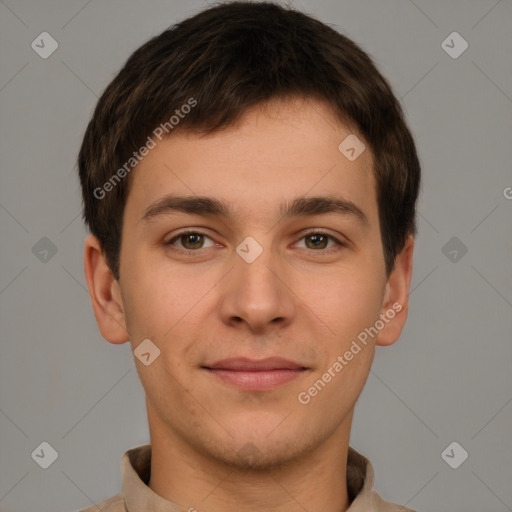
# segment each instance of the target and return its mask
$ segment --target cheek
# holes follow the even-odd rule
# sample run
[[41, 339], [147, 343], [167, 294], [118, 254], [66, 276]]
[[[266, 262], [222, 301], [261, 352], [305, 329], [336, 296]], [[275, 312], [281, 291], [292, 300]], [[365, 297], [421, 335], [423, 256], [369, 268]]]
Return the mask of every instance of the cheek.
[[149, 258], [133, 258], [130, 264], [131, 273], [128, 277], [125, 288], [127, 300], [127, 306], [126, 310], [131, 327], [143, 335], [164, 336], [187, 312], [193, 308], [195, 296], [202, 292], [196, 286], [200, 281], [196, 279], [192, 282], [177, 269], [167, 270], [161, 263], [151, 262]]
[[356, 273], [352, 272], [334, 274], [315, 279], [315, 284], [313, 294], [311, 284], [304, 282], [302, 288], [301, 297], [309, 298], [305, 302], [330, 329], [332, 336], [334, 331], [336, 337], [341, 340], [346, 340], [347, 336], [357, 335], [360, 330], [374, 323], [379, 316], [384, 290], [384, 284], [382, 278], [376, 278], [369, 269], [365, 272]]
[[[143, 270], [138, 270], [137, 278], [127, 284], [125, 291], [126, 299], [125, 316], [133, 351], [143, 339], [149, 338], [160, 350], [159, 362], [172, 374], [181, 375], [189, 364], [193, 364], [197, 359], [197, 340], [202, 338], [198, 334], [205, 323], [203, 318], [213, 309], [212, 298], [207, 294], [213, 285], [207, 276], [196, 273], [193, 277], [174, 268], [168, 269], [148, 264]], [[141, 379], [145, 382], [148, 377], [141, 375]], [[146, 385], [152, 386], [151, 379]], [[165, 374], [158, 377], [165, 378]]]
[[[370, 328], [379, 317], [383, 288], [377, 279], [368, 279], [369, 273], [358, 278], [354, 276], [339, 283], [331, 282], [317, 298], [318, 302], [311, 302], [315, 307], [314, 311], [329, 327], [329, 333], [322, 338], [322, 343], [318, 345], [316, 355], [320, 363], [314, 374], [304, 388], [302, 398], [309, 400], [308, 411], [314, 416], [321, 417], [326, 408], [330, 408], [333, 422], [341, 421], [354, 404], [364, 387], [374, 356], [375, 338], [368, 336], [366, 329]], [[337, 404], [335, 409], [332, 404]]]

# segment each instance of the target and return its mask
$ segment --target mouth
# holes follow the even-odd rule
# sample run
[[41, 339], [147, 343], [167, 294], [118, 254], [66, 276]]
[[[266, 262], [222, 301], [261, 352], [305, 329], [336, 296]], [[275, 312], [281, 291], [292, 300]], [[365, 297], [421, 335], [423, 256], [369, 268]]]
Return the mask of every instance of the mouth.
[[216, 378], [229, 385], [234, 386], [247, 391], [261, 391], [270, 390], [293, 380], [303, 375], [307, 372], [308, 368], [292, 361], [280, 358], [270, 358], [259, 360], [254, 360], [246, 358], [233, 358], [220, 361], [208, 366], [201, 367]]

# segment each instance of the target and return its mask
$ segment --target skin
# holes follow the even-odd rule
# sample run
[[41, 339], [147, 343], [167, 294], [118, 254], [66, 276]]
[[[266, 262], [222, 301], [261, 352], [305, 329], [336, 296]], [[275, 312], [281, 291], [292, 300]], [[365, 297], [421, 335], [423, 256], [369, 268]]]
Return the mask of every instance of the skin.
[[[134, 172], [132, 186], [124, 212], [119, 282], [111, 275], [97, 239], [90, 234], [85, 241], [85, 273], [98, 326], [105, 340], [115, 344], [130, 342], [133, 350], [147, 337], [162, 351], [149, 367], [134, 359], [145, 393], [152, 448], [151, 490], [182, 507], [212, 512], [265, 510], [285, 512], [309, 510], [344, 511], [349, 507], [345, 471], [354, 406], [368, 377], [376, 345], [390, 345], [398, 339], [407, 317], [414, 239], [409, 237], [388, 278], [385, 270], [370, 146], [355, 161], [349, 161], [337, 147], [353, 130], [339, 122], [326, 102], [291, 98], [269, 102], [245, 113], [237, 125], [206, 136], [195, 133], [176, 132], [151, 150]], [[267, 391], [247, 391], [228, 385], [201, 367], [219, 360], [239, 356], [255, 359], [277, 356], [295, 361], [308, 368], [298, 378]], [[147, 206], [168, 194], [212, 196], [227, 203], [235, 214], [230, 218], [175, 212], [141, 221]], [[299, 392], [307, 391], [350, 346], [360, 333], [396, 303], [403, 308], [306, 406], [298, 401]], [[342, 197], [356, 204], [367, 215], [367, 224], [351, 214], [330, 213], [284, 219], [277, 208], [284, 200], [313, 195]], [[264, 250], [254, 262], [248, 263], [235, 252], [238, 245], [250, 235]], [[207, 237], [178, 237], [171, 246], [165, 244], [185, 228], [196, 228]], [[315, 246], [314, 230], [333, 236], [347, 245], [338, 247], [333, 239], [323, 239]], [[252, 461], [238, 452], [252, 442]]]

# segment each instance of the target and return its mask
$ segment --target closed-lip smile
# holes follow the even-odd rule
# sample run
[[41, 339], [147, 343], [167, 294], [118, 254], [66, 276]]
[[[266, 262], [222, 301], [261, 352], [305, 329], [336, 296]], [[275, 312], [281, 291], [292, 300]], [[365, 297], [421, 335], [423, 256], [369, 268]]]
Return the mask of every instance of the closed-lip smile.
[[280, 385], [287, 383], [303, 374], [308, 368], [289, 360], [278, 357], [271, 357], [259, 360], [242, 357], [221, 360], [207, 366], [203, 366], [203, 368], [226, 383], [248, 391], [263, 391], [272, 389]]

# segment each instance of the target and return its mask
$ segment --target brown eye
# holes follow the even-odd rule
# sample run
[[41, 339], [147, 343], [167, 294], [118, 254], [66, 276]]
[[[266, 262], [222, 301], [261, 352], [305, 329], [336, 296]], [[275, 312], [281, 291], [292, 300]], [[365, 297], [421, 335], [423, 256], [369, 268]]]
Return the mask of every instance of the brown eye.
[[[314, 231], [303, 236], [301, 240], [305, 240], [305, 248], [311, 250], [323, 252], [323, 250], [327, 249], [345, 247], [345, 244], [333, 236], [326, 233]], [[334, 246], [329, 247], [329, 243], [331, 240], [334, 244]]]
[[177, 247], [178, 251], [180, 249], [187, 251], [194, 251], [196, 252], [200, 249], [205, 248], [205, 244], [205, 240], [211, 240], [212, 243], [208, 246], [206, 248], [215, 245], [212, 239], [204, 233], [190, 230], [179, 233], [167, 242], [166, 241], [165, 245]]
[[325, 235], [321, 234], [311, 234], [313, 235], [308, 235], [304, 238], [312, 243], [306, 243], [307, 247], [311, 249], [319, 249], [317, 248], [323, 249], [327, 247], [329, 237]]
[[196, 249], [200, 248], [203, 242], [203, 235], [196, 233], [188, 233], [180, 235], [180, 240], [183, 246], [187, 249]]

